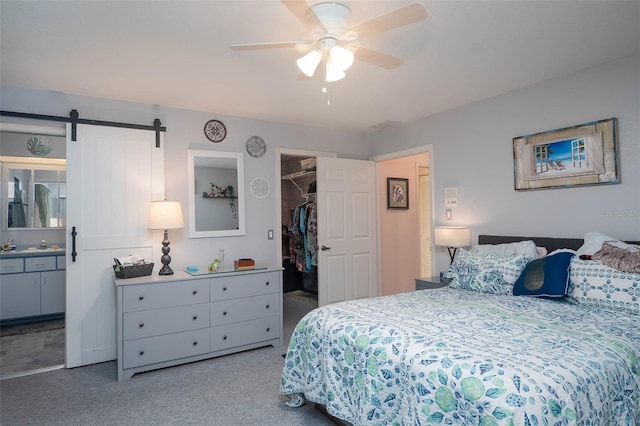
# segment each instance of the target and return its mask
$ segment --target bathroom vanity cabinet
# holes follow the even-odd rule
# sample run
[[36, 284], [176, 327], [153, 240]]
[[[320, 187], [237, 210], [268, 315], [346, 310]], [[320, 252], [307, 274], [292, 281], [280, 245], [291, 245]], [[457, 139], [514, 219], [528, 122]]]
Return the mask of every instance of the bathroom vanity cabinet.
[[9, 320], [47, 315], [64, 313], [66, 296], [65, 289], [66, 278], [64, 249], [43, 251], [37, 250], [14, 253], [4, 253], [0, 255], [0, 320]]
[[117, 353], [118, 381], [129, 379], [136, 373], [219, 356], [270, 345], [279, 346], [283, 345], [282, 322], [282, 268], [263, 268], [251, 270], [227, 271], [193, 276], [183, 271], [176, 271], [174, 275], [160, 276], [156, 273], [146, 277], [114, 280], [117, 290]]

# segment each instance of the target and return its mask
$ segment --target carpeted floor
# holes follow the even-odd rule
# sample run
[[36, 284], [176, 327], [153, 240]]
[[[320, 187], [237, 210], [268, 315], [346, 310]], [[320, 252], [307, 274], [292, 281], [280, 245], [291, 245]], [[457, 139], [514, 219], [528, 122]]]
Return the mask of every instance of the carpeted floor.
[[278, 393], [283, 363], [282, 357], [294, 328], [300, 318], [313, 308], [310, 304], [298, 301], [285, 295], [283, 303], [285, 347], [268, 347], [212, 359], [135, 375], [131, 380], [118, 383], [115, 361], [77, 368], [59, 370], [0, 381], [0, 403], [1, 423], [8, 425], [34, 424], [41, 425], [209, 425], [268, 426], [333, 425], [309, 403], [299, 408], [289, 408], [284, 403], [286, 399]]
[[318, 295], [300, 290], [296, 290], [286, 293], [287, 297], [312, 305], [314, 308], [318, 306]]

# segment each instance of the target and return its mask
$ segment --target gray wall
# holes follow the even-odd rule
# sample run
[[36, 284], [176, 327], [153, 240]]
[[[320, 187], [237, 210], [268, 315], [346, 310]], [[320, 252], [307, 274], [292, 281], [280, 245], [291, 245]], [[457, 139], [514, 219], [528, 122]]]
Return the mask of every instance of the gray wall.
[[[640, 57], [636, 55], [627, 58], [547, 81], [413, 122], [402, 127], [371, 135], [373, 155], [429, 144], [433, 144], [434, 221], [436, 225], [470, 225], [473, 233], [472, 242], [480, 232], [505, 235], [582, 237], [585, 232], [598, 231], [620, 239], [640, 240]], [[514, 188], [512, 138], [612, 117], [619, 119], [619, 137], [618, 154], [621, 184], [516, 192]], [[457, 187], [460, 207], [454, 210], [452, 220], [445, 220], [444, 187]], [[448, 264], [446, 250], [438, 248], [437, 270], [443, 270]]]
[[[170, 231], [172, 265], [205, 264], [216, 257], [219, 249], [225, 249], [227, 258], [252, 257], [258, 261], [277, 264], [275, 240], [266, 240], [267, 229], [275, 229], [277, 208], [274, 188], [277, 183], [275, 147], [335, 152], [341, 157], [359, 159], [429, 144], [433, 145], [434, 220], [436, 224], [470, 225], [474, 236], [484, 233], [578, 237], [589, 231], [600, 231], [621, 239], [640, 239], [640, 57], [636, 55], [576, 73], [547, 81], [410, 123], [401, 127], [369, 135], [362, 135], [200, 112], [69, 95], [58, 92], [2, 87], [1, 109], [6, 110], [65, 116], [75, 107], [83, 118], [151, 124], [154, 118], [160, 118], [167, 129], [165, 137], [165, 198], [181, 201], [187, 218], [187, 147], [245, 153], [244, 142], [252, 135], [259, 135], [267, 142], [267, 153], [259, 160], [245, 154], [245, 186], [256, 176], [268, 179], [272, 189], [268, 197], [256, 200], [246, 187], [246, 237], [188, 239], [188, 228]], [[613, 117], [619, 118], [619, 166], [622, 184], [521, 192], [514, 192], [512, 142], [514, 137]], [[205, 139], [202, 128], [205, 122], [213, 118], [221, 119], [227, 127], [228, 136], [222, 143], [212, 144]], [[445, 221], [443, 189], [450, 186], [458, 186], [460, 207], [454, 211], [453, 220]], [[449, 264], [446, 250], [439, 250], [434, 270], [441, 270]]]
[[[341, 132], [311, 127], [256, 120], [205, 112], [192, 111], [153, 105], [145, 105], [79, 96], [50, 91], [42, 91], [1, 86], [0, 108], [4, 110], [63, 116], [68, 116], [71, 109], [78, 109], [81, 118], [152, 125], [154, 118], [159, 118], [167, 129], [165, 136], [165, 199], [182, 201], [184, 219], [188, 221], [187, 149], [210, 149], [244, 153], [245, 165], [246, 235], [241, 237], [188, 239], [188, 224], [182, 229], [170, 231], [172, 266], [174, 270], [192, 264], [205, 266], [218, 256], [218, 250], [225, 249], [225, 262], [242, 257], [251, 257], [260, 263], [281, 264], [280, 260], [276, 258], [277, 248], [276, 240], [267, 240], [267, 229], [273, 229], [276, 233], [277, 218], [276, 187], [281, 181], [276, 175], [276, 147], [317, 151], [335, 152], [341, 158], [368, 159], [369, 147], [366, 137], [358, 134]], [[222, 121], [227, 127], [227, 138], [220, 143], [211, 143], [204, 136], [203, 129], [205, 122], [214, 118]], [[267, 146], [266, 154], [260, 158], [254, 158], [245, 153], [245, 142], [252, 135], [262, 136]], [[263, 177], [269, 181], [271, 188], [270, 194], [262, 199], [256, 199], [250, 193], [248, 186], [254, 177]], [[155, 250], [159, 262], [161, 234], [157, 234], [158, 246]]]

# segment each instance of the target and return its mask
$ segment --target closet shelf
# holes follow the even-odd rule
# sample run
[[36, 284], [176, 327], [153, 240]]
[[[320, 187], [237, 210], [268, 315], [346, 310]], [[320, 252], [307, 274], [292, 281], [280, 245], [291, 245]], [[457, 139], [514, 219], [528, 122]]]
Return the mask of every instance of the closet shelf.
[[316, 171], [315, 170], [311, 170], [309, 171], [304, 171], [296, 172], [291, 174], [285, 175], [280, 178], [283, 180], [289, 180], [297, 178], [306, 176], [315, 175]]

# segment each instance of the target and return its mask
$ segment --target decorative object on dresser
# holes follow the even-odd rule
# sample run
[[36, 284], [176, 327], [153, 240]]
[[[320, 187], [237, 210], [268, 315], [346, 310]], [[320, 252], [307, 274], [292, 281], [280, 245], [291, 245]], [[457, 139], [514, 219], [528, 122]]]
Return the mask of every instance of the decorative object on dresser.
[[409, 204], [408, 179], [404, 178], [397, 178], [387, 177], [387, 209], [409, 209]]
[[124, 280], [114, 279], [117, 290], [117, 355], [118, 381], [129, 379], [136, 373], [187, 363], [270, 345], [276, 347], [282, 346], [282, 268], [262, 267], [256, 270], [236, 271], [231, 270], [212, 274], [192, 275], [179, 270], [173, 276], [154, 276]]
[[243, 258], [245, 259], [239, 259], [234, 261], [234, 268], [237, 270], [254, 269], [255, 267], [255, 262], [253, 259], [247, 258]]
[[225, 125], [221, 121], [217, 120], [210, 120], [205, 123], [204, 129], [204, 133], [207, 138], [208, 139], [213, 142], [216, 143], [220, 142], [226, 138], [227, 132]]
[[471, 233], [470, 228], [466, 227], [443, 226], [439, 226], [434, 229], [434, 240], [436, 246], [443, 246], [447, 248], [452, 263], [458, 248], [466, 247], [471, 245]]
[[617, 164], [616, 142], [617, 136], [617, 118], [611, 118], [570, 127], [513, 138], [513, 144], [515, 187], [516, 191], [539, 189], [562, 188], [587, 185], [619, 183]]
[[169, 255], [170, 250], [168, 236], [168, 229], [178, 229], [184, 227], [182, 211], [181, 205], [179, 201], [152, 201], [151, 204], [149, 218], [149, 229], [164, 229], [164, 235], [161, 262], [163, 266], [159, 271], [159, 275], [169, 275], [173, 274], [173, 270], [169, 266], [171, 259]]

